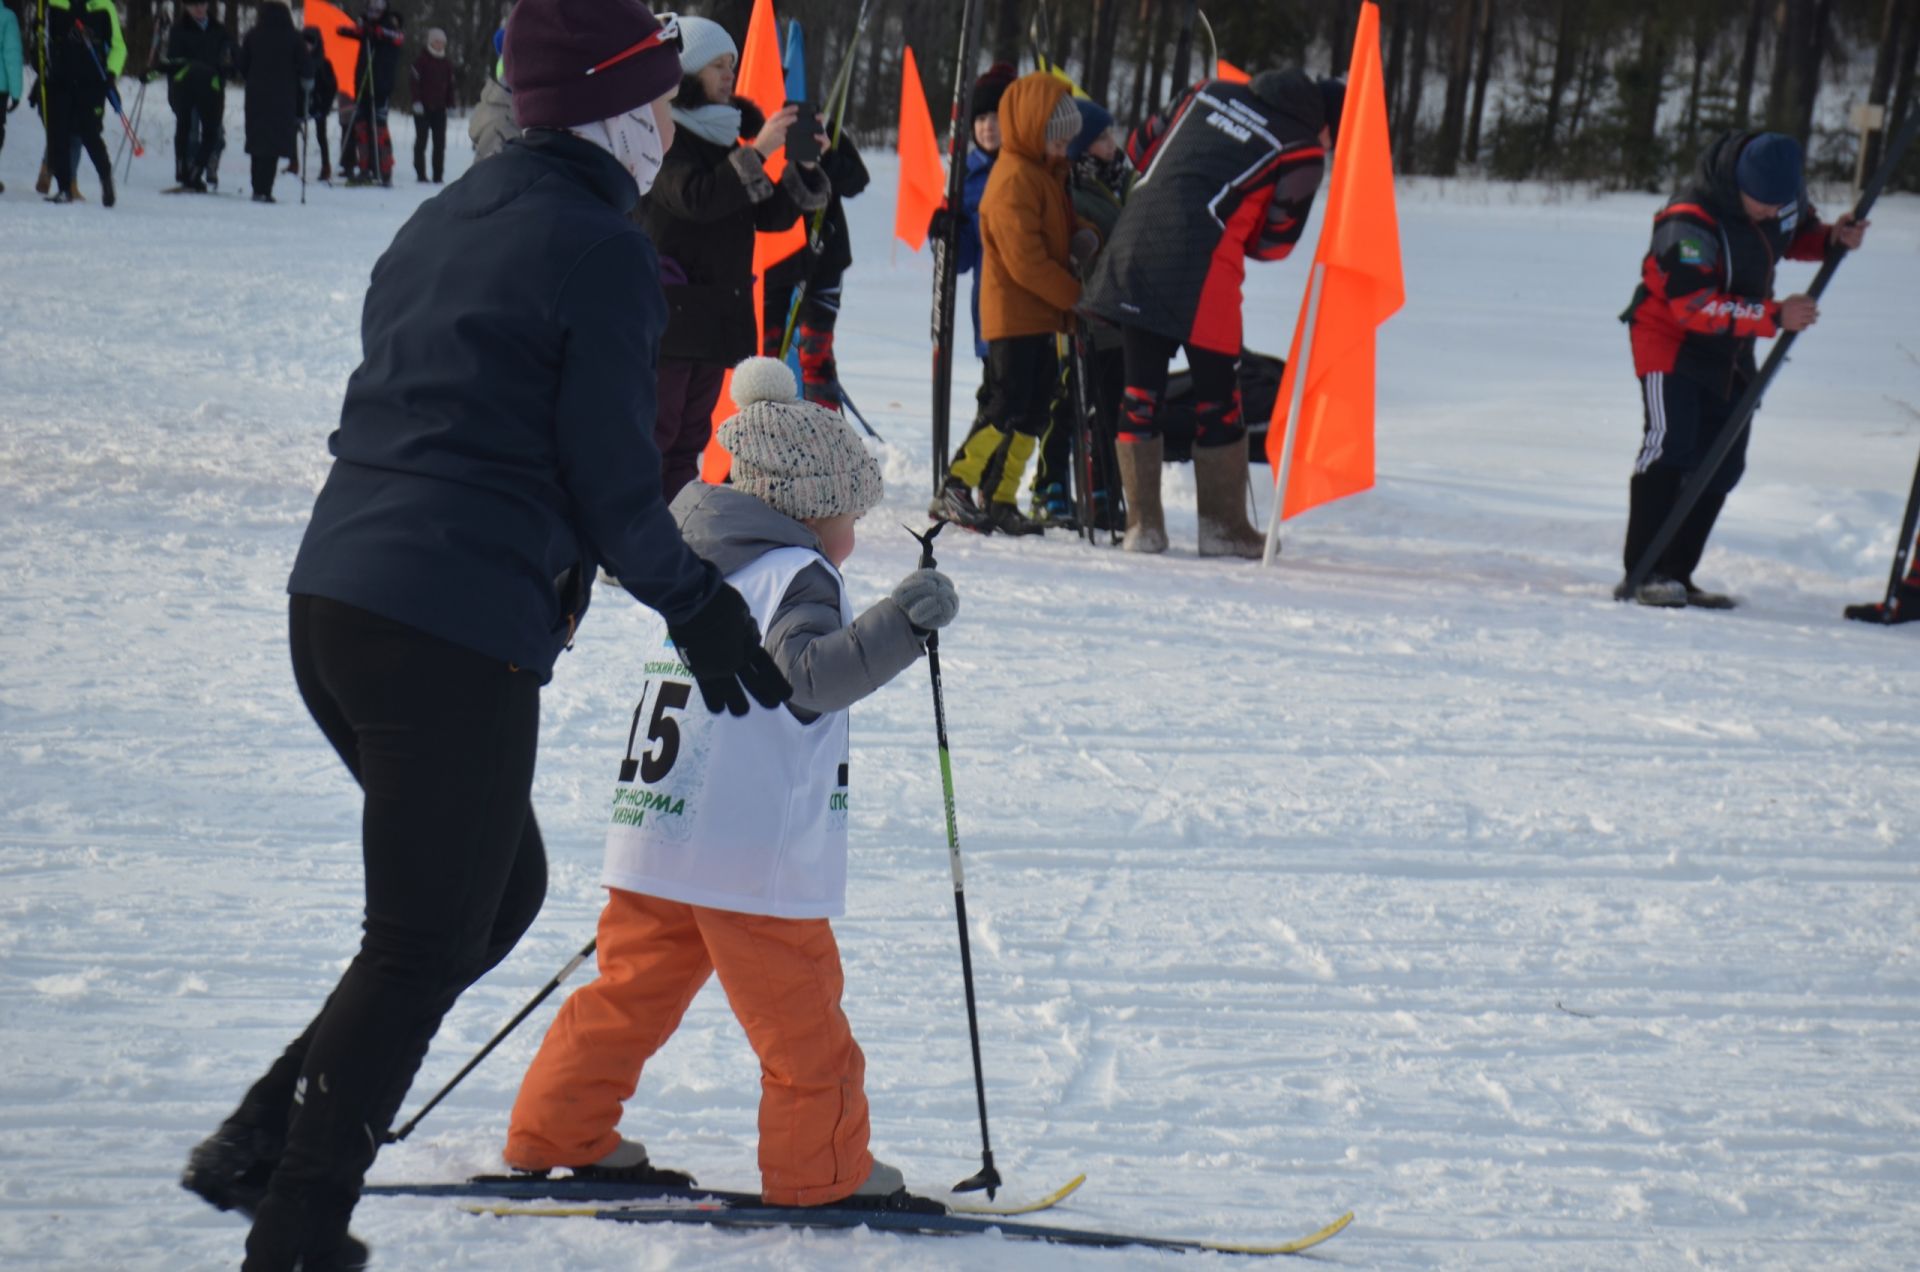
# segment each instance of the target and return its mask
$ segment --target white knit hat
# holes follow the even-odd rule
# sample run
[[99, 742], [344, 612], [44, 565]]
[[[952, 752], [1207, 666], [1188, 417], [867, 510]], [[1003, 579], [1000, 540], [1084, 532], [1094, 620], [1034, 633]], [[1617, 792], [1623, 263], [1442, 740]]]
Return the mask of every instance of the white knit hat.
[[713, 20], [697, 16], [681, 15], [678, 20], [682, 43], [680, 58], [683, 76], [694, 75], [716, 59], [724, 55], [738, 55], [737, 45], [725, 28]]
[[777, 359], [754, 356], [734, 368], [730, 390], [739, 412], [719, 427], [717, 440], [732, 454], [731, 482], [736, 489], [756, 496], [795, 520], [866, 513], [882, 499], [882, 480], [879, 467], [852, 426], [839, 414], [800, 399], [790, 369]]

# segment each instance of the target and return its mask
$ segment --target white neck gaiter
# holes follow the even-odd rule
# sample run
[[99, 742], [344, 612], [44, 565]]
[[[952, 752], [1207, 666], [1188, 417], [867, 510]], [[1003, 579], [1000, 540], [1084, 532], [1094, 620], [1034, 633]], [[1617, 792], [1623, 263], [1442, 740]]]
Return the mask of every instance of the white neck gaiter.
[[572, 133], [606, 150], [633, 176], [641, 195], [647, 194], [656, 178], [664, 160], [664, 145], [650, 103], [636, 111], [570, 129]]

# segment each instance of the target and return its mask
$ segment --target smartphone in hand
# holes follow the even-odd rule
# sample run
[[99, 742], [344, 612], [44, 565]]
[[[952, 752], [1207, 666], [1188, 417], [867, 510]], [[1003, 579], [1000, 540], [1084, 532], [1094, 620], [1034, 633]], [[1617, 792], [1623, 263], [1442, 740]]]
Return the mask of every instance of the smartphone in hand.
[[788, 161], [798, 163], [817, 163], [821, 157], [821, 150], [818, 139], [820, 124], [817, 111], [811, 105], [801, 102], [791, 102], [797, 109], [797, 116], [788, 131], [785, 146], [785, 153]]

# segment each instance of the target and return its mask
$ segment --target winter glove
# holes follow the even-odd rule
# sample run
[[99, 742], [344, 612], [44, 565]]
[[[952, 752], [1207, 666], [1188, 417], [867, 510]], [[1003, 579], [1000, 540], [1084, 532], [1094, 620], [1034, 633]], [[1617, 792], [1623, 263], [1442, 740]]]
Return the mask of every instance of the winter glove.
[[411, 112], [417, 116], [424, 114], [423, 106], [420, 102], [416, 101], [411, 104]]
[[0, 112], [5, 112], [9, 113], [14, 109], [15, 105], [8, 94], [0, 93]]
[[1076, 275], [1085, 278], [1101, 246], [1099, 234], [1089, 227], [1081, 226], [1075, 230], [1070, 239], [1069, 252]]
[[934, 238], [945, 239], [953, 232], [955, 225], [953, 214], [946, 208], [942, 207], [934, 211], [929, 222], [929, 235]]
[[951, 623], [957, 615], [959, 608], [957, 592], [951, 580], [936, 569], [922, 567], [903, 577], [891, 594], [891, 598], [906, 614], [917, 634], [924, 636]]
[[668, 634], [699, 687], [707, 708], [716, 714], [723, 710], [742, 717], [750, 710], [749, 694], [764, 707], [775, 708], [792, 696], [792, 688], [762, 644], [758, 626], [746, 602], [734, 588], [723, 584], [718, 593], [693, 615], [679, 624], [669, 624]]

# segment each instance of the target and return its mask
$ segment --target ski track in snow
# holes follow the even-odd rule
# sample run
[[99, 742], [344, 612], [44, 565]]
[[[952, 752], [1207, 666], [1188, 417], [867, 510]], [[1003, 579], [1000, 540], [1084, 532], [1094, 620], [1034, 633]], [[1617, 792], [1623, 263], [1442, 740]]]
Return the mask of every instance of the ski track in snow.
[[[1148, 560], [1066, 541], [939, 540], [966, 603], [943, 651], [996, 1160], [1016, 1199], [1090, 1173], [1060, 1222], [1253, 1241], [1302, 1233], [1353, 1207], [1358, 1221], [1314, 1261], [1351, 1268], [1891, 1268], [1910, 1265], [1920, 1214], [1920, 890], [1913, 790], [1920, 633], [1841, 623], [1840, 605], [1879, 596], [1920, 433], [1920, 200], [1890, 198], [1759, 417], [1746, 481], [1730, 502], [1701, 575], [1748, 598], [1736, 615], [1650, 613], [1610, 602], [1640, 412], [1619, 324], [1657, 198], [1409, 181], [1401, 191], [1409, 305], [1382, 333], [1378, 488], [1290, 523], [1278, 570], [1195, 559], [1191, 471], [1168, 470], [1172, 553]], [[0, 1267], [191, 1268], [235, 1265], [243, 1229], [177, 1190], [182, 1159], [316, 1007], [355, 944], [359, 883], [354, 790], [299, 703], [286, 667], [284, 579], [326, 463], [368, 268], [416, 201], [403, 116], [394, 191], [278, 188], [282, 206], [157, 195], [171, 143], [157, 130], [118, 209], [43, 207], [29, 192], [40, 138], [27, 113], [0, 160], [0, 238], [11, 314], [0, 378], [0, 1158]], [[856, 708], [852, 913], [840, 925], [854, 1027], [868, 1054], [876, 1149], [925, 1190], [973, 1172], [980, 1155], [924, 670]], [[356, 1216], [382, 1267], [1001, 1269], [1214, 1266], [1220, 1257], [1073, 1251], [1005, 1242], [490, 1221], [430, 1200], [373, 1199]], [[582, 943], [598, 912], [599, 828], [649, 616], [607, 591], [547, 695], [536, 798], [554, 864], [547, 908], [519, 950], [450, 1013], [405, 1110], [415, 1109]], [[863, 604], [909, 568], [927, 480], [925, 258], [886, 248], [894, 168], [878, 156], [873, 192], [849, 205], [861, 260], [849, 276], [840, 352], [851, 392], [883, 435], [888, 502], [865, 521], [848, 577]], [[757, 1066], [718, 993], [705, 992], [645, 1077], [624, 1129], [711, 1184], [753, 1185]], [[374, 1171], [375, 1180], [450, 1178], [494, 1167], [510, 1101], [552, 1009], [543, 1009]], [[1302, 260], [1250, 270], [1249, 343], [1283, 352], [1306, 272]], [[954, 400], [965, 411], [978, 370], [963, 357]], [[236, 96], [226, 177], [242, 182]]]

